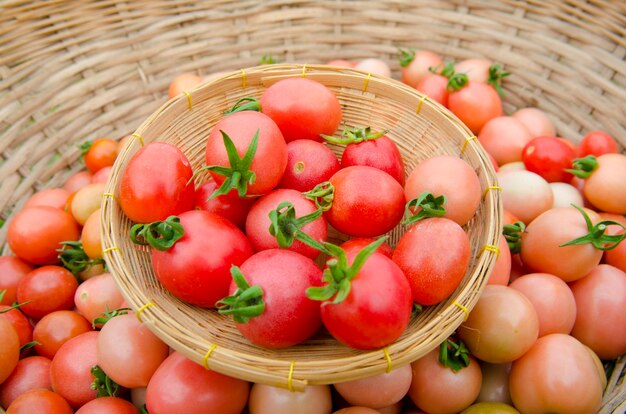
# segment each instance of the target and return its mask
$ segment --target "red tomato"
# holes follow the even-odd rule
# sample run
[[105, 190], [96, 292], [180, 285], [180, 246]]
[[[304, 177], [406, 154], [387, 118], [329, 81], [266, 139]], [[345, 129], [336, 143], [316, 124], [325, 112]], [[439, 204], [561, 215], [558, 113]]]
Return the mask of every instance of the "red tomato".
[[0, 386], [0, 406], [7, 407], [20, 395], [32, 389], [47, 389], [51, 390], [50, 377], [50, 371], [51, 361], [47, 358], [39, 356], [31, 356], [20, 360], [11, 374]]
[[146, 145], [134, 154], [121, 176], [119, 200], [121, 208], [129, 219], [138, 223], [148, 223], [165, 219], [169, 216], [179, 214], [193, 208], [194, 198], [194, 188], [193, 183], [188, 183], [193, 174], [190, 163], [182, 152], [173, 145], [161, 142], [154, 142]]
[[34, 389], [28, 391], [16, 398], [7, 410], [7, 414], [25, 414], [42, 413], [65, 414], [72, 414], [73, 411], [65, 399], [56, 393], [46, 389]]
[[523, 123], [514, 117], [506, 116], [498, 116], [486, 122], [478, 135], [478, 140], [484, 148], [495, 160], [499, 166], [522, 160], [523, 149], [533, 139], [532, 135], [526, 128]]
[[573, 337], [563, 334], [551, 334], [538, 339], [529, 351], [513, 363], [510, 375], [510, 390], [512, 399], [516, 407], [524, 413], [596, 413], [600, 407], [602, 399], [604, 372], [598, 369], [590, 351]]
[[84, 161], [87, 168], [92, 174], [96, 173], [103, 168], [108, 167], [113, 165], [117, 156], [117, 149], [118, 143], [112, 139], [106, 138], [100, 138], [93, 141], [93, 142], [84, 156]]
[[412, 53], [409, 51], [403, 54], [403, 58], [401, 62], [402, 70], [402, 82], [415, 88], [422, 78], [431, 73], [429, 68], [436, 68], [442, 63], [442, 59], [436, 54], [427, 50], [422, 50]]
[[449, 79], [439, 74], [429, 73], [420, 80], [415, 87], [416, 89], [435, 101], [446, 107], [448, 106], [449, 94], [447, 87]]
[[429, 218], [418, 222], [414, 225], [402, 236], [393, 253], [393, 260], [405, 274], [411, 289], [413, 301], [421, 305], [432, 305], [438, 303], [451, 295], [460, 283], [468, 268], [470, 257], [470, 245], [468, 237], [464, 230], [454, 221], [444, 218]]
[[112, 170], [112, 166], [108, 166], [102, 168], [92, 175], [92, 183], [105, 183], [107, 182], [109, 177]]
[[626, 215], [626, 183], [626, 155], [622, 154], [606, 154], [597, 157], [598, 166], [585, 181], [583, 189], [583, 194], [590, 203], [598, 209], [607, 212], [617, 214]]
[[[222, 131], [230, 137], [237, 151], [239, 157], [243, 158], [258, 130], [258, 142], [255, 154], [248, 170], [255, 174], [254, 183], [248, 182], [246, 194], [251, 195], [265, 194], [278, 185], [287, 165], [287, 147], [280, 129], [270, 117], [262, 113], [251, 111], [244, 111], [231, 114], [225, 117], [214, 126], [209, 135], [206, 148], [206, 164], [212, 166], [232, 167], [231, 166], [223, 140]], [[225, 176], [212, 172], [211, 175], [217, 184], [221, 185], [225, 180]], [[246, 180], [245, 176], [242, 180]]]
[[504, 236], [500, 236], [499, 243], [499, 253], [497, 257], [496, 262], [489, 277], [487, 284], [503, 285], [505, 286], [509, 284], [511, 273], [512, 260], [511, 253], [506, 240]]
[[553, 333], [560, 333], [569, 334], [573, 328], [577, 312], [577, 306], [569, 286], [561, 279], [553, 275], [545, 273], [534, 273], [522, 276], [518, 278], [510, 284], [510, 287], [520, 291], [533, 305], [537, 313], [539, 324], [539, 331], [538, 336], [540, 337]]
[[603, 360], [610, 360], [618, 357], [626, 352], [626, 329], [622, 329], [626, 324], [626, 273], [609, 265], [599, 265], [587, 275], [571, 284], [571, 289], [576, 303], [577, 311], [575, 321], [571, 335], [579, 340], [590, 348]]
[[35, 319], [39, 319], [53, 311], [70, 309], [75, 305], [73, 300], [78, 284], [73, 274], [63, 267], [50, 265], [41, 267], [34, 270], [29, 273], [20, 280], [17, 289], [17, 298], [19, 303], [24, 303], [20, 308], [26, 315]]
[[549, 182], [571, 182], [572, 175], [564, 170], [571, 168], [572, 162], [575, 157], [575, 151], [562, 141], [555, 137], [545, 136], [541, 136], [532, 139], [524, 148], [522, 152], [522, 159], [527, 170], [536, 173]]
[[94, 319], [102, 316], [104, 312], [121, 308], [124, 299], [117, 286], [113, 277], [109, 272], [92, 277], [79, 285], [74, 296], [74, 303], [78, 311], [89, 323], [93, 323]]
[[90, 401], [79, 409], [75, 414], [139, 414], [139, 412], [135, 406], [130, 402], [121, 398], [113, 397], [103, 397]]
[[[351, 347], [359, 349], [373, 349], [383, 347], [393, 342], [405, 331], [410, 319], [412, 307], [411, 290], [408, 282], [402, 271], [392, 260], [380, 253], [374, 252], [366, 261], [364, 265], [351, 282], [351, 287], [348, 295], [345, 300], [338, 304], [329, 302], [322, 305], [322, 320], [324, 325], [337, 340]], [[348, 261], [350, 265], [360, 250], [346, 250]]]
[[49, 188], [37, 192], [31, 196], [23, 208], [26, 208], [36, 206], [49, 206], [64, 210], [66, 206], [71, 193], [63, 188]]
[[17, 364], [19, 359], [20, 347], [19, 338], [10, 321], [4, 318], [0, 318], [0, 336], [2, 340], [0, 343], [0, 385], [7, 379], [14, 369]]
[[287, 413], [310, 414], [327, 414], [331, 412], [332, 405], [331, 391], [329, 385], [307, 385], [303, 392], [292, 392], [286, 389], [258, 383], [252, 385], [249, 402], [249, 410], [250, 414], [268, 414]]
[[249, 383], [241, 380], [226, 376], [205, 368], [188, 359], [181, 354], [174, 352], [162, 363], [153, 376], [147, 388], [146, 399], [147, 408], [150, 414], [169, 414], [174, 413], [197, 414], [213, 413], [228, 414], [239, 414], [246, 405], [249, 393]]
[[467, 86], [449, 95], [448, 104], [449, 109], [464, 123], [475, 133], [478, 133], [489, 120], [502, 115], [502, 102], [500, 97], [494, 88], [488, 84], [477, 82], [468, 82]]
[[278, 187], [294, 189], [303, 192], [311, 190], [318, 184], [329, 180], [331, 176], [341, 168], [338, 160], [334, 153], [326, 146], [322, 143], [310, 140], [302, 139], [298, 139], [287, 143], [288, 157], [288, 162], [283, 176]]
[[92, 183], [92, 174], [87, 171], [79, 171], [68, 178], [64, 183], [63, 188], [70, 193], [74, 193], [83, 187], [91, 183]]
[[[621, 242], [616, 248], [604, 252], [604, 261], [608, 264], [626, 272], [626, 242]], [[614, 230], [610, 228], [615, 226], [609, 226], [609, 230], [607, 230], [607, 234], [622, 234], [626, 231], [622, 230], [624, 229]]]
[[33, 338], [37, 343], [34, 348], [38, 354], [47, 358], [52, 359], [60, 347], [69, 340], [79, 335], [92, 330], [91, 325], [87, 320], [74, 311], [66, 310], [62, 310], [49, 313], [40, 320], [35, 326], [33, 333]]
[[150, 379], [156, 370], [169, 354], [169, 347], [150, 331], [147, 326], [139, 322], [134, 313], [115, 317], [108, 321], [101, 329], [97, 344], [98, 354], [98, 364], [110, 378], [120, 385], [129, 388], [146, 387]]
[[53, 391], [62, 396], [72, 407], [77, 408], [96, 398], [96, 391], [90, 388], [94, 378], [91, 372], [91, 368], [97, 364], [97, 341], [99, 332], [91, 331], [79, 335], [71, 339], [62, 345], [57, 352], [52, 360], [50, 377]]
[[239, 228], [243, 230], [245, 227], [246, 218], [251, 207], [256, 198], [243, 198], [238, 196], [236, 191], [232, 191], [228, 194], [218, 196], [210, 200], [210, 196], [218, 189], [218, 185], [213, 180], [209, 180], [196, 189], [195, 196], [195, 208], [208, 211], [219, 215], [229, 220]]
[[593, 155], [597, 157], [609, 153], [619, 153], [619, 147], [615, 139], [607, 133], [602, 131], [591, 131], [586, 135], [585, 135], [578, 145], [576, 156], [580, 158], [584, 157], [588, 155]]
[[407, 393], [410, 387], [412, 378], [412, 372], [410, 364], [397, 368], [388, 373], [384, 373], [360, 379], [334, 384], [335, 390], [349, 403], [353, 405], [379, 409], [392, 405], [402, 400]]
[[[307, 215], [316, 211], [317, 209], [313, 203], [307, 199], [299, 191], [288, 189], [277, 189], [259, 199], [251, 208], [246, 220], [246, 234], [255, 251], [280, 248], [276, 239], [269, 231], [271, 221], [268, 215], [270, 211], [274, 210], [283, 202], [289, 202], [293, 204], [297, 218]], [[324, 242], [327, 238], [327, 226], [326, 221], [322, 216], [317, 219], [303, 226], [302, 231], [318, 242]], [[294, 244], [286, 249], [299, 253], [312, 259], [316, 258], [320, 252], [316, 249], [305, 244], [295, 239]]]
[[17, 286], [20, 280], [28, 273], [34, 269], [33, 266], [17, 257], [13, 256], [0, 256], [0, 292], [4, 291], [4, 295], [0, 301], [0, 304], [5, 305], [10, 305], [17, 300], [16, 295]]
[[168, 98], [170, 99], [178, 95], [184, 91], [188, 91], [192, 89], [198, 85], [203, 82], [203, 78], [195, 74], [191, 73], [182, 73], [173, 79], [169, 86], [168, 93]]
[[531, 137], [546, 136], [556, 136], [556, 129], [553, 123], [545, 112], [537, 108], [529, 107], [520, 109], [513, 113], [512, 116], [521, 122], [531, 134]]
[[71, 215], [57, 208], [46, 206], [37, 206], [20, 211], [8, 225], [7, 241], [10, 248], [18, 257], [32, 263], [40, 265], [55, 264], [59, 262], [57, 249], [62, 248], [61, 242], [78, 240], [80, 232], [77, 224]]
[[[375, 241], [375, 238], [352, 238], [339, 246], [346, 251], [350, 249], [357, 251], [361, 250], [368, 245]], [[390, 245], [385, 242], [376, 250], [380, 253], [390, 258], [392, 257], [393, 250]]]
[[320, 134], [333, 135], [339, 126], [342, 118], [341, 106], [335, 94], [323, 84], [303, 77], [283, 79], [277, 82], [265, 90], [260, 100], [262, 111], [275, 121], [287, 142], [299, 139], [309, 139], [322, 142]]
[[173, 295], [189, 303], [205, 307], [214, 307], [215, 302], [226, 296], [231, 280], [230, 269], [231, 265], [239, 265], [252, 255], [253, 249], [243, 233], [236, 226], [226, 219], [215, 214], [200, 210], [184, 212], [180, 216], [180, 224], [184, 227], [185, 235], [166, 251], [152, 250], [152, 264], [158, 279]]
[[[263, 291], [262, 299], [265, 305], [263, 313], [243, 323], [236, 323], [237, 329], [251, 342], [259, 346], [270, 348], [285, 348], [299, 343], [312, 336], [321, 327], [320, 302], [309, 299], [306, 295], [306, 289], [311, 286], [322, 286], [322, 272], [312, 260], [300, 254], [294, 252], [276, 249], [272, 249], [259, 252], [247, 259], [241, 266], [241, 272], [249, 286], [260, 286]], [[234, 294], [238, 287], [234, 280], [230, 285], [229, 294]]]
[[523, 355], [534, 344], [538, 337], [539, 321], [535, 310], [531, 302], [520, 292], [507, 286], [487, 285], [475, 306], [470, 313], [468, 318], [457, 330], [459, 336], [474, 356], [484, 361], [492, 363], [500, 363], [511, 362]]
[[456, 372], [440, 363], [437, 348], [411, 364], [413, 377], [408, 394], [411, 400], [421, 409], [429, 413], [453, 414], [458, 413], [472, 404], [477, 397], [480, 391], [482, 376], [480, 367], [477, 361], [471, 356], [469, 365]]
[[334, 188], [334, 199], [331, 209], [325, 213], [329, 223], [338, 230], [351, 236], [364, 237], [371, 237], [383, 234], [394, 228], [400, 221], [404, 213], [404, 192], [402, 186], [392, 177], [388, 174], [375, 168], [366, 166], [353, 166], [342, 169], [332, 176], [330, 181]]
[[373, 140], [368, 140], [358, 143], [354, 143], [347, 145], [342, 155], [341, 164], [342, 168], [359, 165], [373, 167], [382, 170], [390, 175], [403, 186], [405, 182], [405, 172], [403, 160], [398, 148], [394, 142], [385, 135]]
[[10, 322], [18, 335], [20, 346], [21, 347], [33, 340], [33, 328], [27, 317], [17, 309], [14, 308], [10, 310], [10, 306], [6, 305], [0, 305], [0, 318], [5, 318]]
[[[589, 233], [584, 219], [580, 212], [572, 207], [567, 208], [554, 208], [543, 213], [533, 220], [522, 234], [521, 258], [525, 266], [534, 272], [549, 273], [558, 276], [566, 282], [571, 282], [581, 278], [591, 271], [600, 261], [602, 257], [602, 251], [597, 249], [591, 244], [559, 246]], [[598, 221], [598, 216], [586, 210], [594, 224]]]
[[443, 155], [433, 157], [420, 162], [409, 175], [405, 187], [404, 193], [407, 201], [418, 197], [424, 192], [430, 192], [436, 196], [445, 195], [447, 200], [444, 206], [446, 210], [445, 216], [461, 225], [466, 224], [475, 214], [481, 200], [481, 188], [479, 179], [474, 170], [468, 163], [457, 157]]

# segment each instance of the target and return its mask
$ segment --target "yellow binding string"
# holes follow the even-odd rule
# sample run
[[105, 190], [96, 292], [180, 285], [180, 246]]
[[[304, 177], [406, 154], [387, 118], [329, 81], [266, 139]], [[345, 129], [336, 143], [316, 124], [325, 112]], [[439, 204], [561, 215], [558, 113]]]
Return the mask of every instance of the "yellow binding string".
[[492, 245], [485, 245], [484, 247], [483, 245], [482, 251], [488, 251], [492, 252], [496, 254], [496, 257], [498, 257], [500, 253], [500, 250], [498, 246]]
[[423, 102], [429, 98], [425, 95], [423, 95], [420, 99], [417, 106], [416, 113], [417, 114], [419, 114], [420, 113]]
[[242, 88], [246, 88], [247, 86], [247, 75], [244, 69], [241, 69], [242, 79]]
[[478, 138], [474, 135], [470, 137], [467, 137], [463, 144], [462, 148], [461, 149], [461, 154], [463, 154], [465, 152], [470, 141], [476, 140]]
[[181, 92], [187, 96], [187, 97], [189, 108], [190, 109], [192, 109], [193, 105], [192, 104], [192, 99], [190, 93], [186, 91]]
[[364, 82], [364, 83], [363, 87], [362, 92], [366, 92], [369, 82], [371, 78], [371, 73], [368, 73], [368, 74]]
[[306, 64], [304, 64], [302, 68], [302, 71], [300, 76], [302, 77], [306, 77]]
[[121, 254], [121, 250], [116, 246], [113, 246], [102, 250], [102, 254], [112, 252], [114, 250], [116, 250], [120, 252]]
[[502, 189], [503, 188], [497, 185], [489, 185], [484, 191], [482, 196], [483, 200], [487, 195], [488, 192], [493, 190], [496, 191], [501, 191]]
[[144, 141], [141, 135], [137, 134], [138, 133], [134, 133], [132, 134], [131, 135], [131, 136], [137, 138], [139, 141], [141, 146], [144, 146]]
[[388, 349], [388, 347], [386, 347], [382, 349], [387, 363], [387, 367], [386, 372], [388, 373], [392, 371], [392, 363], [390, 355]]
[[136, 316], [139, 322], [142, 323], [141, 314], [148, 308], [155, 305], [153, 302], [149, 302], [139, 308], [136, 312]]
[[454, 301], [453, 304], [458, 307], [465, 313], [464, 320], [465, 322], [468, 318], [469, 314], [469, 310], [463, 305], [456, 301]]
[[209, 349], [204, 356], [202, 360], [203, 365], [208, 371], [209, 367], [208, 364], [208, 360], [215, 349], [216, 349], [217, 345], [218, 344], [212, 344], [212, 345]]
[[288, 389], [290, 392], [294, 392], [295, 390], [293, 387], [293, 374], [295, 365], [295, 361], [291, 361], [288, 376], [288, 384], [287, 382]]

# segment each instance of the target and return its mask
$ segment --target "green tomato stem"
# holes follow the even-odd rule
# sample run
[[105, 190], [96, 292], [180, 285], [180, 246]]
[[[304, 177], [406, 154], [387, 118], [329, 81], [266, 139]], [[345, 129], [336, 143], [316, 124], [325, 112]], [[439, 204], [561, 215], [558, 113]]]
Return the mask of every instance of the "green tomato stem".
[[588, 232], [587, 234], [578, 238], [569, 241], [560, 245], [560, 247], [577, 245], [581, 245], [589, 243], [599, 250], [606, 251], [616, 248], [626, 237], [626, 232], [616, 235], [606, 235], [605, 232], [608, 225], [616, 225], [626, 230], [625, 226], [618, 222], [610, 220], [605, 220], [601, 221], [594, 226], [588, 214], [579, 206], [573, 205], [583, 216], [585, 220]]
[[[250, 110], [252, 111], [261, 112], [261, 104], [256, 98], [252, 97], [245, 97], [238, 100], [232, 108], [224, 112], [225, 116], [233, 113], [246, 111]], [[267, 64], [262, 62], [261, 60], [261, 64]], [[268, 63], [276, 63], [275, 61]]]
[[169, 216], [166, 220], [143, 224], [136, 224], [131, 227], [130, 234], [131, 240], [135, 243], [141, 245], [149, 245], [154, 248], [161, 251], [165, 251], [172, 247], [184, 234], [184, 229], [180, 222], [180, 218], [176, 216]]
[[334, 186], [328, 181], [319, 184], [311, 190], [307, 192], [302, 193], [306, 198], [314, 202], [317, 208], [325, 212], [331, 209], [334, 198]]
[[505, 238], [509, 247], [509, 250], [514, 254], [520, 253], [521, 249], [522, 241], [522, 233], [525, 232], [526, 227], [524, 223], [520, 221], [518, 221], [512, 224], [508, 224], [503, 226], [503, 235]]
[[231, 275], [238, 288], [233, 294], [224, 298], [217, 302], [218, 313], [225, 315], [232, 315], [235, 322], [240, 323], [246, 323], [251, 319], [260, 315], [265, 311], [265, 303], [263, 300], [264, 293], [261, 287], [257, 285], [251, 287], [246, 280], [239, 267], [233, 265], [231, 268]]
[[573, 160], [572, 164], [573, 168], [571, 169], [564, 170], [580, 178], [585, 179], [589, 177], [598, 167], [597, 157], [590, 155], [583, 158], [578, 158]]
[[[445, 195], [435, 197], [431, 192], [422, 192], [420, 196], [409, 201], [405, 207], [405, 218], [401, 223], [405, 225], [413, 224], [423, 219], [433, 217], [443, 217], [446, 212], [444, 205], [447, 201]], [[411, 213], [418, 208], [420, 208], [419, 212], [415, 214]]]

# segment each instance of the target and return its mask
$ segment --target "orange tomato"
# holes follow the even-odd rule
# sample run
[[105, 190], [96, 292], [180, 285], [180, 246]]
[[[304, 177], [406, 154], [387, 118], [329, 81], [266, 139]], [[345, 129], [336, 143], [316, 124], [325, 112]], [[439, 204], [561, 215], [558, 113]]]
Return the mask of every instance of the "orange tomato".
[[99, 138], [94, 140], [84, 156], [84, 161], [87, 168], [92, 174], [107, 166], [112, 166], [117, 156], [117, 142], [109, 138]]

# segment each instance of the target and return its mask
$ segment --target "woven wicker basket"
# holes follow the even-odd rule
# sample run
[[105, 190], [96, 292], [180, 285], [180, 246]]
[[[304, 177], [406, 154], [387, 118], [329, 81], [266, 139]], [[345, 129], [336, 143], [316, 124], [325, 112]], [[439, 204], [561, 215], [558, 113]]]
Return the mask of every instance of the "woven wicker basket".
[[[242, 70], [199, 87], [168, 102], [147, 119], [133, 135], [144, 142], [163, 141], [174, 144], [186, 154], [195, 170], [204, 165], [207, 138], [214, 125], [224, 117], [223, 113], [242, 97], [252, 96], [259, 98], [267, 87], [280, 79], [303, 76], [326, 85], [336, 94], [342, 106], [342, 119], [348, 127], [370, 126], [375, 130], [389, 130], [389, 135], [398, 145], [407, 170], [411, 171], [421, 160], [441, 154], [461, 156], [477, 171], [484, 194], [479, 210], [467, 226], [472, 248], [472, 260], [462, 284], [447, 300], [415, 317], [403, 335], [394, 343], [383, 350], [359, 351], [343, 346], [327, 335], [319, 336], [289, 349], [276, 351], [254, 346], [241, 336], [231, 319], [210, 310], [188, 305], [176, 299], [159, 284], [152, 271], [149, 250], [135, 247], [128, 237], [133, 223], [124, 215], [117, 201], [121, 175], [132, 154], [142, 146], [138, 139], [126, 147], [113, 168], [105, 193], [110, 195], [103, 203], [103, 248], [108, 252], [107, 263], [133, 309], [143, 309], [141, 317], [164, 341], [193, 360], [223, 373], [253, 381], [297, 389], [307, 384], [328, 384], [364, 377], [412, 362], [436, 347], [462, 323], [466, 310], [472, 308], [484, 286], [495, 260], [495, 251], [484, 247], [499, 245], [501, 206], [499, 191], [489, 191], [496, 183], [495, 173], [488, 159], [471, 132], [445, 109], [425, 98], [414, 89], [395, 81], [357, 71], [320, 66], [272, 65]], [[390, 233], [390, 244], [395, 245], [405, 229], [399, 226]], [[339, 153], [340, 147], [332, 148]]]
[[[390, 62], [395, 77], [400, 76], [396, 58], [398, 46], [430, 49], [454, 59], [485, 56], [503, 63], [514, 74], [504, 83], [506, 113], [525, 106], [536, 106], [550, 113], [560, 135], [576, 141], [591, 129], [603, 129], [615, 136], [623, 148], [626, 144], [626, 3], [612, 0], [542, 2], [534, 0], [522, 1], [453, 0], [305, 1], [293, 0], [196, 2], [191, 0], [118, 2], [114, 1], [3, 1], [0, 6], [0, 214], [2, 220], [10, 220], [35, 190], [61, 185], [68, 176], [82, 167], [76, 144], [101, 136], [120, 137], [132, 133], [145, 119], [165, 102], [167, 85], [176, 74], [190, 70], [202, 75], [221, 70], [235, 70], [256, 65], [264, 53], [283, 61], [316, 64], [337, 58], [356, 59], [376, 56]], [[623, 412], [626, 389], [623, 379], [624, 357], [617, 364], [606, 390], [602, 413]], [[6, 252], [6, 225], [0, 229], [0, 243]]]

